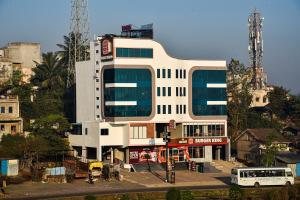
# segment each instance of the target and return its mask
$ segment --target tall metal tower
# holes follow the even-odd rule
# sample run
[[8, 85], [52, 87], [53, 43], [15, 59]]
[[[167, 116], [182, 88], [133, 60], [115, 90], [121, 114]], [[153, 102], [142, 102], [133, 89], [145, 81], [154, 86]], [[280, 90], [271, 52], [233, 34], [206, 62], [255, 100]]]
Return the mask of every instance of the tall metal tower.
[[262, 30], [263, 22], [264, 18], [262, 18], [260, 13], [255, 9], [254, 8], [254, 12], [250, 14], [249, 19], [248, 17], [249, 35], [249, 44], [248, 48], [249, 52], [250, 64], [251, 67], [253, 72], [252, 79], [251, 81], [254, 89], [263, 89], [266, 85], [266, 76], [264, 72], [263, 71], [262, 63], [263, 51], [263, 45]]
[[71, 0], [71, 19], [69, 37], [69, 49], [68, 68], [67, 87], [69, 87], [73, 84], [74, 84], [76, 80], [75, 77], [75, 62], [87, 60], [89, 57], [89, 33], [88, 14], [88, 10], [87, 1], [89, 0]]

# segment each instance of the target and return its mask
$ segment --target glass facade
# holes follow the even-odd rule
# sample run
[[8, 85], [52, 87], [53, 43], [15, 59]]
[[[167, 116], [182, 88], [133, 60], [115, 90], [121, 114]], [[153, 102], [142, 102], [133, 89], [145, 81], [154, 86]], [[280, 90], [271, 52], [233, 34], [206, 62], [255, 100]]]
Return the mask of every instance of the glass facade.
[[116, 57], [127, 57], [144, 58], [153, 58], [153, 49], [147, 48], [116, 48]]
[[192, 124], [190, 125], [183, 125], [183, 133], [184, 137], [202, 137], [209, 136], [207, 137], [216, 136], [225, 136], [225, 126], [222, 124], [200, 125], [202, 124]]
[[227, 113], [226, 105], [207, 105], [207, 101], [227, 101], [226, 88], [207, 88], [207, 83], [213, 84], [226, 83], [226, 70], [195, 70], [192, 75], [192, 111], [195, 116], [218, 115], [226, 115]]
[[121, 102], [136, 101], [136, 105], [105, 105], [104, 110], [104, 115], [107, 117], [131, 117], [150, 116], [152, 109], [152, 78], [151, 73], [149, 69], [140, 69], [118, 68], [114, 68], [112, 69], [105, 69], [103, 74], [104, 80], [104, 85], [107, 83], [136, 83], [138, 87], [112, 87], [104, 88], [104, 101], [116, 101]]

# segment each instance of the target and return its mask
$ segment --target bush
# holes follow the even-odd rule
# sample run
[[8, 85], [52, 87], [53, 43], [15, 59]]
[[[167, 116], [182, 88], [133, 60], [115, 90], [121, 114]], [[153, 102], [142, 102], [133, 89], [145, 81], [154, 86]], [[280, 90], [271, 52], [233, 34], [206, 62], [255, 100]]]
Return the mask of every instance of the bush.
[[121, 198], [121, 200], [130, 200], [130, 198], [129, 194], [123, 194]]
[[194, 200], [194, 196], [193, 195], [191, 192], [192, 191], [182, 191], [181, 194], [181, 200]]
[[166, 200], [181, 200], [181, 195], [179, 190], [175, 188], [171, 188], [171, 190], [170, 188], [166, 194]]
[[96, 200], [96, 197], [91, 195], [88, 195], [84, 197], [84, 200]]
[[237, 185], [233, 185], [230, 187], [229, 194], [229, 198], [232, 200], [238, 200], [243, 199], [244, 195], [244, 191]]

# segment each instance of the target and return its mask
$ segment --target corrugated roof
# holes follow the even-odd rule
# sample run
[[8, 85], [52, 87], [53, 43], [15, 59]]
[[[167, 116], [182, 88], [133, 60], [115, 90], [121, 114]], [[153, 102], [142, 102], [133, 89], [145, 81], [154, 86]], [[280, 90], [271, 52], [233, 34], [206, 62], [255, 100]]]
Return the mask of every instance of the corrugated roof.
[[275, 157], [277, 158], [277, 159], [285, 163], [289, 164], [300, 163], [300, 154], [298, 153], [288, 152], [284, 152], [286, 153], [281, 153]]
[[255, 139], [264, 143], [268, 141], [268, 137], [272, 135], [274, 135], [274, 137], [273, 142], [275, 143], [277, 142], [282, 143], [280, 142], [286, 143], [290, 143], [290, 141], [282, 136], [283, 135], [276, 130], [277, 129], [267, 128], [260, 128], [258, 129], [248, 129], [244, 132], [247, 132], [251, 134]]

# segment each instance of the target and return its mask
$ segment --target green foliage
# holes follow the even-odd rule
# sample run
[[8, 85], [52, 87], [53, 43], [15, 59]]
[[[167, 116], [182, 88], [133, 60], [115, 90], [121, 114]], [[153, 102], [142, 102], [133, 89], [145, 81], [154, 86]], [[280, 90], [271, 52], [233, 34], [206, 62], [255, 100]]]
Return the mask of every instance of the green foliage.
[[166, 194], [166, 200], [181, 200], [181, 195], [180, 190], [179, 190], [175, 188], [171, 188], [171, 190], [170, 188]]
[[271, 191], [267, 193], [267, 198], [265, 199], [270, 200], [289, 200], [289, 198], [290, 200], [288, 190], [286, 188], [282, 188], [284, 189], [278, 190], [277, 189], [271, 190]]
[[97, 198], [96, 197], [91, 195], [88, 195], [84, 197], [84, 200], [96, 200]]
[[267, 167], [273, 166], [276, 159], [276, 156], [278, 152], [278, 148], [276, 146], [272, 145], [272, 143], [276, 137], [272, 134], [272, 135], [267, 136], [266, 148], [263, 154], [262, 160], [263, 164]]
[[237, 60], [232, 59], [228, 67], [227, 78], [227, 87], [228, 99], [229, 99], [227, 108], [228, 110], [229, 121], [228, 122], [230, 130], [231, 135], [233, 139], [238, 136], [238, 132], [245, 129], [246, 125], [247, 117], [248, 110], [252, 100], [252, 96], [250, 93], [251, 85], [249, 80], [250, 74], [249, 70], [246, 69], [244, 65]]
[[194, 200], [194, 197], [191, 191], [182, 191], [181, 194], [181, 200]]
[[123, 194], [121, 198], [121, 200], [130, 200], [131, 199], [129, 194], [125, 193], [127, 194]]
[[232, 200], [239, 200], [244, 198], [244, 192], [241, 188], [241, 187], [235, 184], [231, 186], [229, 192], [229, 198]]
[[23, 157], [26, 144], [25, 136], [24, 138], [23, 136], [16, 134], [18, 135], [14, 135], [8, 134], [7, 135], [3, 135], [1, 140], [0, 147], [0, 157], [16, 158], [20, 158]]

